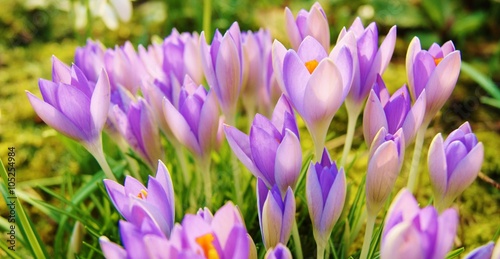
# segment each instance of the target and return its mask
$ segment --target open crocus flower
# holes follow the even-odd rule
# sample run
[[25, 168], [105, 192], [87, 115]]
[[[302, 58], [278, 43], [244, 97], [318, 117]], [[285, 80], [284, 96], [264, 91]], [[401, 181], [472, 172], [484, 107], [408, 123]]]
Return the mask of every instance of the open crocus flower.
[[325, 148], [321, 161], [314, 164], [311, 162], [307, 175], [306, 190], [307, 203], [309, 212], [313, 225], [313, 231], [315, 239], [318, 244], [318, 253], [322, 253], [319, 248], [324, 249], [328, 242], [331, 232], [341, 213], [344, 205], [346, 194], [346, 183], [345, 174], [343, 168], [337, 169], [336, 163], [331, 160]]
[[250, 171], [256, 177], [261, 179], [269, 189], [276, 184], [284, 195], [289, 186], [294, 188], [299, 176], [302, 163], [302, 155], [297, 126], [293, 110], [287, 100], [286, 97], [282, 96], [276, 106], [271, 120], [259, 114], [256, 115], [252, 124], [249, 136], [229, 125], [225, 126], [226, 137], [231, 148], [239, 159]]
[[352, 47], [354, 43], [354, 36], [350, 32], [346, 40], [336, 46], [329, 55], [317, 40], [309, 36], [303, 40], [297, 51], [291, 50], [287, 51], [283, 45], [276, 40], [273, 44], [273, 68], [280, 86], [292, 105], [304, 120], [314, 141], [316, 158], [320, 157], [323, 149], [327, 131], [333, 117], [342, 104], [350, 88], [353, 76]]
[[453, 209], [445, 210], [440, 216], [435, 208], [431, 206], [420, 209], [416, 200], [408, 190], [402, 189], [394, 199], [387, 214], [382, 235], [381, 246], [381, 259], [387, 259], [391, 258], [440, 259], [445, 258], [446, 254], [451, 250], [456, 233], [458, 221], [458, 213]]
[[65, 135], [81, 143], [96, 159], [103, 169], [107, 177], [111, 179], [115, 179], [105, 159], [102, 147], [102, 131], [107, 118], [110, 102], [110, 84], [106, 71], [102, 69], [95, 85], [89, 82], [81, 70], [75, 64], [70, 68], [53, 56], [52, 81], [41, 79], [39, 81], [39, 86], [43, 99], [39, 99], [29, 92], [25, 92], [33, 108], [39, 117], [48, 125]]
[[259, 221], [264, 245], [268, 249], [282, 243], [286, 244], [290, 238], [292, 229], [295, 219], [295, 213], [296, 207], [294, 194], [291, 188], [288, 186], [286, 193], [282, 195], [277, 185], [275, 185], [269, 190], [264, 182], [258, 177], [257, 188], [257, 197]]
[[284, 245], [281, 243], [279, 243], [276, 247], [272, 248], [271, 248], [266, 252], [265, 259], [291, 259], [293, 258], [291, 253], [289, 249]]
[[452, 132], [444, 141], [440, 133], [434, 138], [430, 146], [428, 156], [428, 163], [435, 204], [437, 208], [441, 210], [450, 206], [454, 199], [464, 191], [476, 178], [481, 168], [484, 156], [484, 148], [482, 143], [478, 141], [475, 135], [472, 131], [468, 121]]
[[441, 46], [435, 43], [430, 47], [428, 51], [422, 50], [419, 39], [416, 36], [411, 42], [408, 48], [406, 59], [406, 68], [410, 93], [415, 101], [425, 89], [426, 99], [426, 112], [423, 125], [428, 125], [450, 96], [456, 84], [460, 72], [461, 60], [460, 51], [455, 50], [453, 43], [450, 40]]
[[330, 34], [327, 17], [323, 9], [319, 3], [315, 2], [312, 6], [309, 12], [303, 9], [299, 11], [295, 19], [290, 9], [286, 6], [285, 10], [286, 30], [293, 49], [298, 50], [301, 43], [307, 36], [312, 36], [322, 45], [325, 51], [330, 50]]
[[132, 149], [140, 155], [151, 169], [155, 169], [156, 163], [163, 155], [158, 127], [153, 119], [151, 110], [144, 99], [140, 98], [135, 102], [131, 102], [129, 107], [125, 111], [118, 105], [113, 106], [113, 112], [116, 120], [116, 124], [115, 126]]
[[243, 74], [241, 36], [239, 25], [236, 21], [223, 36], [217, 29], [210, 47], [206, 42], [204, 31], [200, 36], [201, 59], [204, 73], [209, 86], [214, 90], [216, 94], [223, 113], [227, 121], [233, 124], [236, 115], [237, 103], [241, 88]]
[[135, 178], [127, 176], [123, 186], [115, 181], [107, 180], [103, 181], [109, 196], [115, 207], [126, 220], [135, 224], [140, 227], [145, 218], [150, 219], [153, 224], [158, 227], [165, 236], [169, 236], [174, 224], [175, 214], [173, 185], [168, 170], [162, 162], [158, 160], [158, 169], [155, 177], [149, 176], [148, 184], [147, 188]]
[[404, 133], [406, 146], [412, 143], [419, 127], [421, 125], [425, 112], [425, 95], [420, 95], [413, 107], [411, 104], [411, 99], [405, 84], [400, 88], [391, 96], [389, 94], [381, 77], [379, 75], [377, 80], [371, 91], [364, 111], [363, 120], [363, 131], [366, 144], [370, 145], [378, 132], [382, 127], [387, 129], [389, 134], [395, 134], [397, 130], [402, 129]]
[[366, 204], [369, 215], [377, 215], [378, 213], [389, 196], [393, 188], [402, 166], [405, 148], [403, 131], [400, 129], [394, 134], [389, 134], [385, 128], [381, 128], [372, 143], [370, 149], [369, 160], [366, 179]]
[[95, 83], [96, 82], [101, 71], [104, 67], [104, 55], [105, 47], [98, 41], [93, 41], [88, 38], [86, 46], [81, 47], [77, 47], [75, 53], [74, 61], [76, 66], [80, 68], [88, 80]]

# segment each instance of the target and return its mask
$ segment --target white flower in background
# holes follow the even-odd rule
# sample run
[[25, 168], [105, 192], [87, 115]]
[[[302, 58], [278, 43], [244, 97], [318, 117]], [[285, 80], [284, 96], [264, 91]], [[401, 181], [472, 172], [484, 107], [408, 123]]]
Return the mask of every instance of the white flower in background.
[[84, 28], [87, 24], [87, 6], [91, 13], [92, 17], [100, 17], [103, 21], [107, 28], [112, 30], [116, 30], [119, 24], [119, 20], [123, 22], [128, 22], [132, 15], [132, 5], [131, 0], [88, 0], [88, 5], [87, 3], [75, 2], [73, 6], [74, 7], [76, 19], [75, 20], [75, 26], [78, 30]]

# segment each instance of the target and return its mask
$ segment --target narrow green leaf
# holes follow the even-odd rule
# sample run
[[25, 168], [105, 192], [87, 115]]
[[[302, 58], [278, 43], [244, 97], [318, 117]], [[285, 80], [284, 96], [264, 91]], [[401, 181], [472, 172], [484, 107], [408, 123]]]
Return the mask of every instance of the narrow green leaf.
[[446, 259], [449, 259], [456, 258], [461, 254], [463, 253], [465, 249], [463, 248], [465, 247], [461, 247], [461, 248], [456, 249], [450, 252], [446, 255]]
[[473, 66], [466, 62], [462, 61], [461, 67], [461, 71], [467, 74], [476, 82], [496, 100], [500, 100], [500, 90], [496, 84], [488, 77], [473, 67]]

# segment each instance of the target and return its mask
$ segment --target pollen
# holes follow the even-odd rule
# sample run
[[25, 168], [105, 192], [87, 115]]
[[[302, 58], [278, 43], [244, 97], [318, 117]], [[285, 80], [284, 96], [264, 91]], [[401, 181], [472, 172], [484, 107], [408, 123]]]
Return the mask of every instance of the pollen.
[[137, 196], [138, 198], [142, 199], [146, 199], [148, 194], [146, 190], [142, 189]]
[[443, 59], [444, 58], [434, 58], [435, 65], [437, 66]]
[[218, 259], [220, 258], [216, 249], [214, 245], [213, 244], [214, 238], [213, 234], [209, 233], [206, 234], [201, 236], [197, 238], [196, 237], [196, 242], [202, 248], [205, 258], [210, 259]]
[[319, 64], [317, 60], [314, 59], [306, 62], [305, 61], [305, 65], [310, 74], [312, 74], [314, 70], [315, 70], [318, 65]]

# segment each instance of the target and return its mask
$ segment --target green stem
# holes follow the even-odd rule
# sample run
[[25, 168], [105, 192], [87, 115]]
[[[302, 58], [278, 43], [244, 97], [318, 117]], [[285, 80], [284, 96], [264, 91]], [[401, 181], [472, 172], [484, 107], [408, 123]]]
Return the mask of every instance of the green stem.
[[[295, 248], [295, 258], [298, 259], [303, 259], [303, 255], [298, 228], [297, 220], [295, 220], [293, 225], [292, 232], [293, 240]], [[324, 250], [323, 253], [324, 255]], [[319, 250], [318, 251], [319, 253]]]
[[235, 193], [236, 204], [240, 206], [243, 206], [243, 202], [241, 190], [241, 185], [240, 181], [241, 175], [241, 171], [236, 157], [233, 152], [230, 152], [231, 160], [231, 166], [233, 173], [233, 178]]
[[415, 144], [414, 151], [412, 159], [410, 171], [407, 185], [407, 189], [412, 193], [414, 193], [414, 191], [418, 184], [418, 176], [419, 172], [420, 156], [421, 156], [425, 133], [427, 129], [428, 123], [423, 123], [419, 129], [417, 133]]
[[320, 243], [321, 242], [317, 242], [317, 259], [323, 259], [325, 254], [325, 246]]
[[203, 156], [201, 157], [197, 157], [197, 159], [196, 163], [198, 167], [198, 173], [200, 173], [202, 177], [203, 181], [203, 188], [205, 192], [205, 206], [209, 208], [211, 207], [212, 201], [212, 189], [211, 172], [210, 167], [211, 163], [210, 158], [209, 156]]
[[346, 138], [344, 146], [343, 153], [340, 165], [341, 167], [345, 167], [346, 161], [347, 161], [347, 157], [351, 149], [354, 136], [357, 119], [359, 115], [359, 113], [353, 114], [355, 113], [349, 113], [348, 111], [348, 124]]
[[372, 215], [368, 214], [366, 229], [364, 238], [363, 247], [362, 247], [360, 259], [366, 259], [368, 255], [368, 251], [369, 252], [372, 239], [373, 232], [375, 223], [376, 215]]
[[211, 30], [211, 26], [212, 6], [212, 1], [210, 0], [204, 0], [203, 3], [203, 31], [205, 31], [205, 34], [206, 40], [210, 42], [211, 34], [212, 36]]
[[189, 188], [190, 179], [187, 167], [187, 163], [186, 154], [184, 148], [179, 144], [175, 145], [174, 145], [181, 170], [182, 171], [184, 184], [186, 188]]
[[105, 158], [105, 157], [102, 145], [102, 138], [103, 137], [99, 136], [98, 140], [92, 143], [84, 143], [83, 145], [94, 157], [95, 158], [108, 179], [110, 179], [114, 181], [117, 181], [115, 176], [114, 175]]

